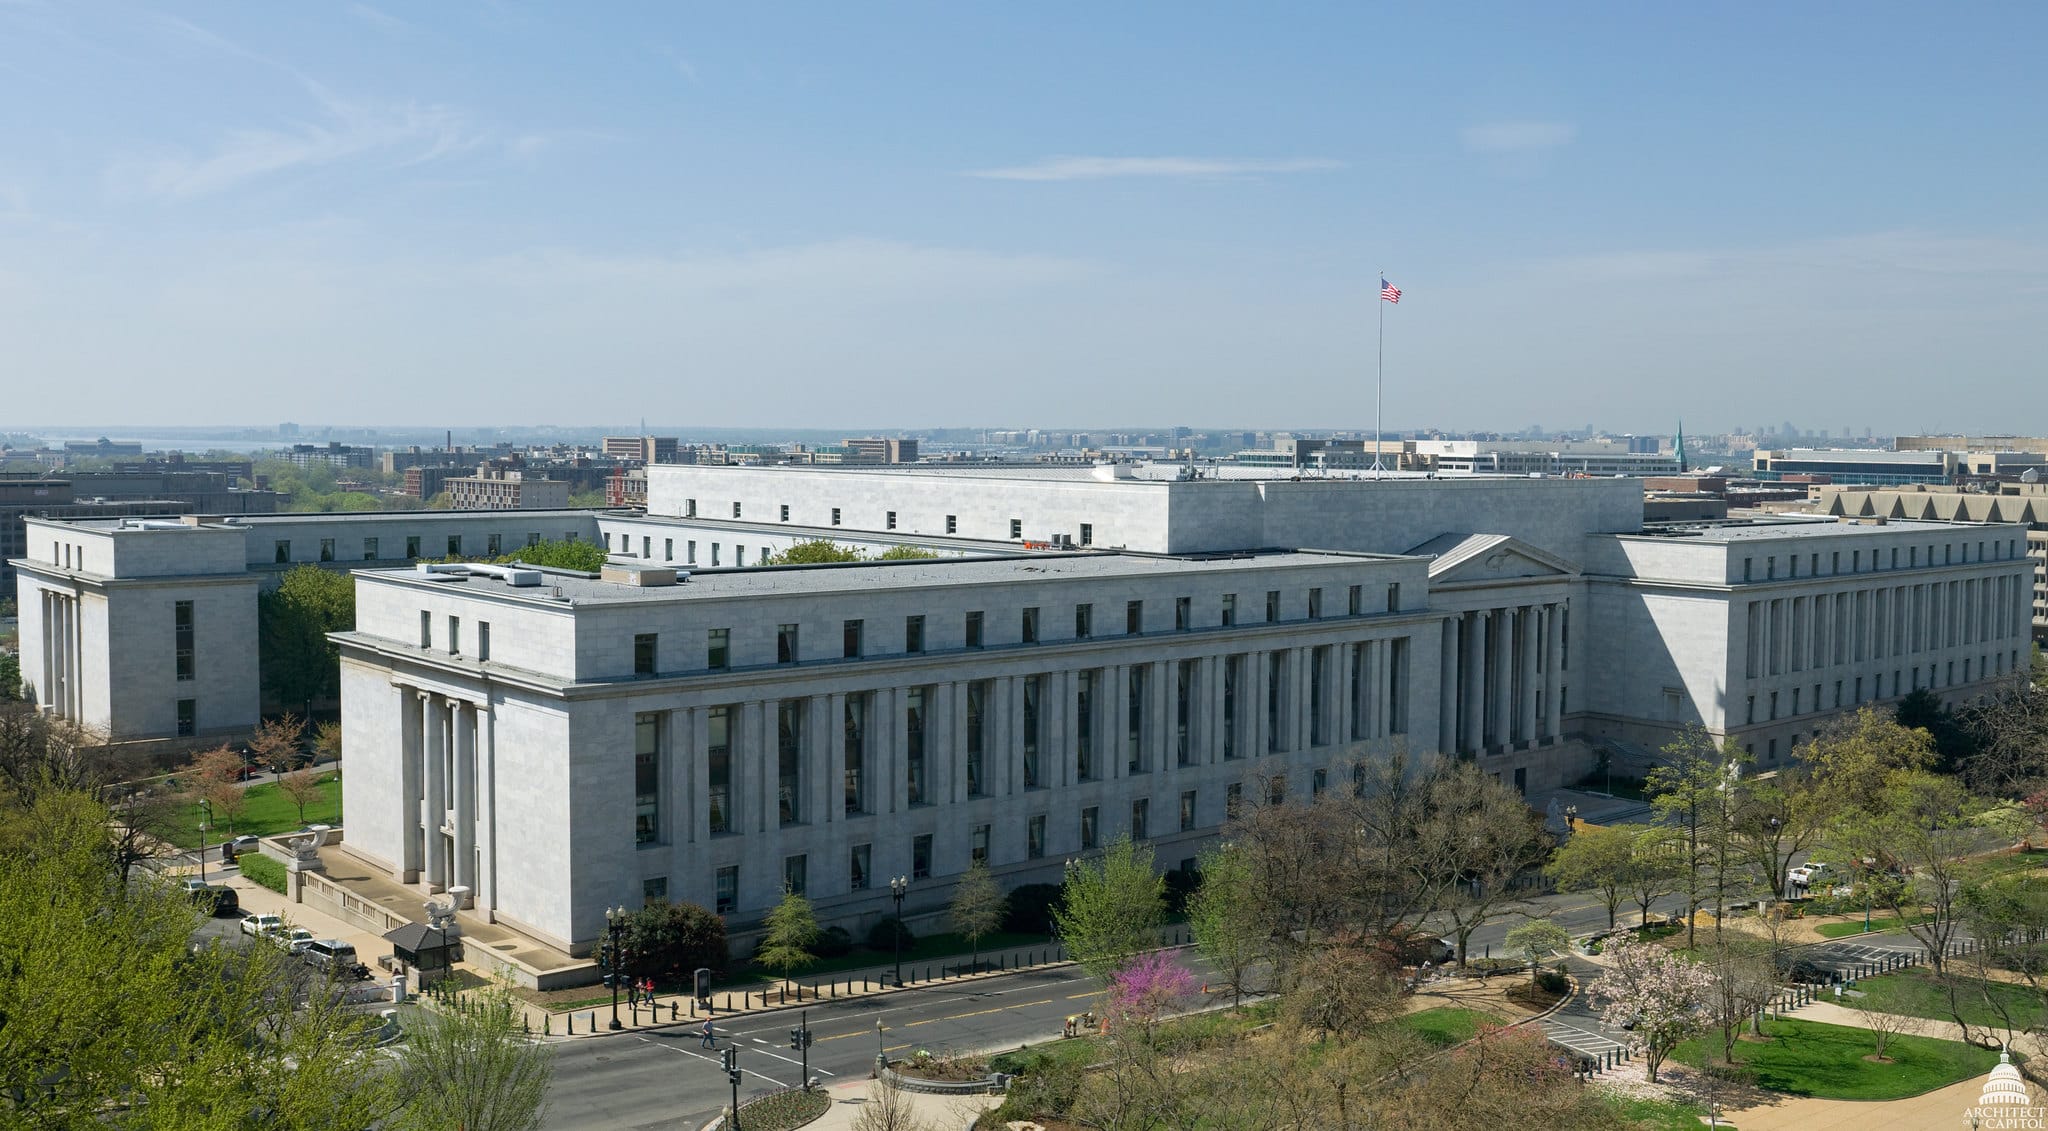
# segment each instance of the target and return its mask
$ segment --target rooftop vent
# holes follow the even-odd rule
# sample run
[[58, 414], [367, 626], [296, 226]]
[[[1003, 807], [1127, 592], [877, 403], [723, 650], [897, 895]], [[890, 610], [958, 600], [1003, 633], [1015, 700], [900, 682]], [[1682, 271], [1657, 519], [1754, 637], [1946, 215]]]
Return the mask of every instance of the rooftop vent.
[[639, 587], [661, 587], [677, 585], [679, 579], [678, 570], [666, 567], [639, 567], [606, 564], [601, 570], [600, 579], [604, 582]]

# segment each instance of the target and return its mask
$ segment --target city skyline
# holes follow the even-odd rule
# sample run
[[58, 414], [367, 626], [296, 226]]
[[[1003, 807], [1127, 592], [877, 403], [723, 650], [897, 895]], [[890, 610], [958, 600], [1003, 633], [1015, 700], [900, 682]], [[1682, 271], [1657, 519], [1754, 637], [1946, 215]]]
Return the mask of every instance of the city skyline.
[[1476, 10], [1463, 16], [1303, 7], [1263, 20], [1149, 7], [963, 13], [935, 7], [730, 13], [618, 7], [599, 22], [516, 8], [392, 13], [371, 7], [161, 13], [17, 3], [0, 8], [0, 91], [37, 110], [0, 130], [0, 333], [21, 418], [66, 419], [82, 386], [166, 427], [217, 418], [224, 403], [261, 418], [550, 420], [584, 427], [642, 412], [737, 428], [886, 419], [914, 429], [1029, 416], [1054, 402], [1090, 418], [1236, 417], [1261, 430], [1312, 419], [1351, 429], [1370, 421], [1379, 274], [1405, 290], [1386, 320], [1388, 423], [1514, 432], [1537, 420], [1669, 420], [1717, 433], [1769, 418], [1869, 420], [1881, 432], [2048, 432], [2039, 410], [2006, 402], [2038, 365], [2037, 307], [2048, 275], [2025, 135], [2043, 83], [2024, 55], [2043, 17], [2027, 9], [1966, 11], [1930, 28], [1898, 9], [1811, 11]]

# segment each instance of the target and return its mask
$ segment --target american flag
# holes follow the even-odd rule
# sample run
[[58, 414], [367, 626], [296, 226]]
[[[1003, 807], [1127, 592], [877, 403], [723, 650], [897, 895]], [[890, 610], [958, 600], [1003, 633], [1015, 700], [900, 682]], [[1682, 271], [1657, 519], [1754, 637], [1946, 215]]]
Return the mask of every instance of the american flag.
[[1402, 291], [1383, 278], [1380, 297], [1387, 302], [1398, 304]]

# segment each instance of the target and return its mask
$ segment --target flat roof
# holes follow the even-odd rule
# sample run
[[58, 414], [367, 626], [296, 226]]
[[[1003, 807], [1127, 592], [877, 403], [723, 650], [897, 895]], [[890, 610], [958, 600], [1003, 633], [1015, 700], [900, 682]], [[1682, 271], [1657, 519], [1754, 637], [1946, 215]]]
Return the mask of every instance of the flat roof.
[[846, 563], [807, 566], [757, 567], [676, 571], [689, 578], [673, 586], [640, 586], [554, 571], [546, 573], [541, 587], [514, 588], [495, 577], [477, 573], [456, 580], [430, 581], [418, 569], [354, 570], [363, 578], [438, 590], [553, 600], [551, 587], [560, 588], [561, 598], [575, 605], [829, 593], [1088, 578], [1148, 577], [1379, 562], [1423, 561], [1412, 556], [1337, 551], [1273, 550], [1177, 556], [1111, 552]]
[[1775, 520], [1755, 520], [1739, 519], [1721, 522], [1662, 524], [1659, 529], [1616, 536], [1664, 539], [1684, 538], [1717, 543], [1731, 543], [1745, 541], [1842, 537], [1869, 537], [1918, 529], [1935, 530], [1960, 530], [1981, 527], [1983, 523], [1891, 519], [1882, 524], [1852, 520], [1846, 521], [1834, 517], [1816, 518], [1787, 517]]

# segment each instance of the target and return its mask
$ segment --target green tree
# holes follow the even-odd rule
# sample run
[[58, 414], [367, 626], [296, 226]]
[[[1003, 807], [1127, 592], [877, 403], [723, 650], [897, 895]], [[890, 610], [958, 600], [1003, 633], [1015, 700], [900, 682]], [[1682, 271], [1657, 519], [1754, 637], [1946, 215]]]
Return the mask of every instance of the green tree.
[[1732, 835], [1740, 777], [1750, 756], [1732, 742], [1717, 746], [1704, 730], [1693, 726], [1662, 750], [1664, 760], [1647, 774], [1646, 785], [1660, 821], [1672, 829], [1683, 850], [1685, 869], [1680, 877], [1686, 897], [1687, 947], [1696, 947], [1696, 916], [1711, 895], [1715, 909], [1717, 938], [1721, 928], [1721, 914], [1728, 896], [1738, 891], [1743, 873]]
[[996, 930], [1003, 920], [1007, 901], [999, 885], [984, 862], [976, 860], [956, 884], [948, 915], [952, 927], [970, 942], [973, 966], [979, 967], [978, 951], [979, 941]]
[[1936, 757], [1933, 738], [1928, 732], [1903, 726], [1890, 714], [1874, 707], [1866, 707], [1827, 726], [1801, 750], [1817, 786], [1846, 812], [1873, 812], [1880, 808], [1888, 780], [1897, 772], [1933, 769]]
[[1061, 904], [1053, 914], [1063, 943], [1076, 962], [1091, 976], [1105, 980], [1133, 956], [1158, 946], [1156, 929], [1165, 915], [1164, 879], [1156, 873], [1152, 848], [1135, 844], [1126, 833], [1117, 835], [1096, 859], [1076, 861], [1069, 865]]
[[1970, 877], [1964, 860], [1988, 840], [1979, 819], [1986, 807], [1953, 778], [1920, 770], [1893, 773], [1873, 808], [1847, 817], [1841, 836], [1849, 847], [1869, 865], [1865, 882], [1876, 902], [1892, 911], [1927, 952], [1932, 968], [1940, 974], [1948, 958], [1948, 948], [1962, 927], [1961, 891]]
[[1254, 866], [1248, 855], [1229, 841], [1206, 850], [1198, 862], [1199, 885], [1187, 901], [1186, 914], [1197, 951], [1215, 968], [1232, 993], [1234, 1003], [1240, 1003], [1246, 990], [1246, 972], [1255, 965], [1271, 941], [1272, 927], [1261, 914], [1262, 900], [1258, 891]]
[[637, 974], [688, 978], [700, 967], [723, 971], [729, 954], [724, 919], [694, 903], [657, 901], [630, 914], [624, 941]]
[[571, 492], [568, 502], [570, 509], [608, 509], [609, 503], [603, 490], [590, 490], [589, 491]]
[[1570, 951], [1571, 935], [1562, 927], [1549, 919], [1535, 919], [1517, 926], [1506, 932], [1505, 943], [1508, 949], [1529, 963], [1533, 986], [1534, 978], [1542, 960], [1551, 955], [1561, 955]]
[[1554, 855], [1544, 872], [1560, 892], [1592, 891], [1598, 894], [1607, 913], [1610, 929], [1616, 927], [1619, 907], [1628, 899], [1632, 871], [1635, 865], [1636, 836], [1634, 826], [1594, 826], [1580, 823]]
[[314, 701], [339, 695], [338, 648], [326, 639], [327, 633], [352, 631], [355, 623], [355, 596], [353, 579], [345, 572], [331, 572], [309, 564], [287, 571], [276, 590], [259, 597], [259, 660], [264, 694], [274, 703], [307, 712]]
[[786, 982], [798, 972], [817, 961], [812, 949], [819, 932], [813, 908], [805, 897], [793, 891], [786, 891], [776, 908], [770, 912], [765, 922], [766, 930], [755, 955], [756, 964], [781, 975]]
[[877, 560], [888, 561], [904, 560], [933, 559], [940, 557], [938, 553], [921, 547], [905, 544], [893, 546], [877, 555]]
[[19, 657], [15, 652], [0, 652], [0, 701], [12, 701], [22, 698]]
[[400, 1047], [396, 1074], [410, 1084], [396, 1126], [407, 1131], [534, 1131], [543, 1126], [553, 1068], [553, 1049], [525, 1033], [521, 1004], [505, 985], [496, 983], [463, 994], [451, 1006], [436, 1010], [413, 1008], [406, 1018], [407, 1039]]
[[796, 542], [786, 549], [772, 555], [768, 560], [769, 565], [790, 565], [853, 562], [861, 559], [861, 553], [853, 548], [841, 546], [829, 540], [820, 539]]
[[529, 565], [593, 573], [601, 571], [607, 561], [607, 555], [602, 543], [578, 541], [546, 540], [497, 557], [495, 561], [502, 563], [521, 563]]
[[343, 731], [339, 721], [330, 720], [319, 723], [314, 730], [312, 745], [316, 760], [324, 762], [338, 762], [343, 756]]

